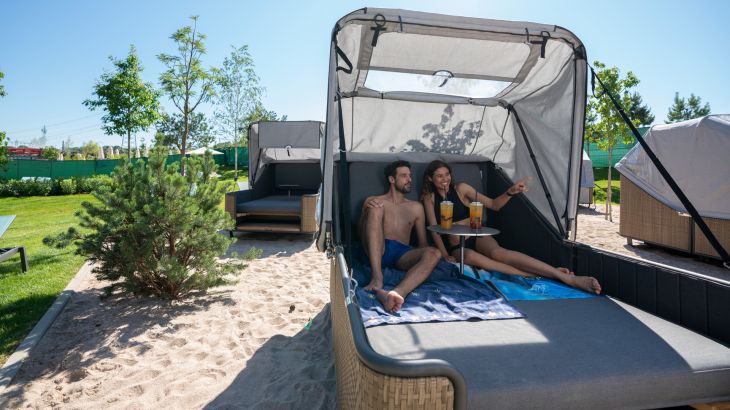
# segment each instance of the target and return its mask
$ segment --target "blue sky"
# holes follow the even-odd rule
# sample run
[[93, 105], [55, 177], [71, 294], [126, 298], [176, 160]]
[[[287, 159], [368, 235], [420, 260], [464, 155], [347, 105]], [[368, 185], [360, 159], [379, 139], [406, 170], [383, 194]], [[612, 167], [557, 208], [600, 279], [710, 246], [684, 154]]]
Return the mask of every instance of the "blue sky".
[[[120, 144], [121, 137], [104, 135], [100, 128], [100, 112], [91, 112], [81, 104], [83, 100], [92, 97], [93, 84], [103, 72], [112, 68], [108, 56], [123, 58], [133, 43], [145, 68], [143, 78], [157, 85], [162, 66], [155, 56], [161, 53], [173, 53], [175, 44], [168, 37], [177, 29], [190, 23], [189, 16], [200, 15], [198, 30], [207, 35], [208, 52], [202, 60], [205, 66], [219, 66], [233, 46], [248, 44], [266, 93], [263, 100], [266, 107], [293, 120], [324, 120], [329, 38], [334, 23], [348, 12], [365, 6], [409, 9], [457, 15], [554, 24], [570, 29], [585, 43], [590, 61], [597, 59], [611, 66], [633, 71], [641, 81], [637, 89], [656, 117], [656, 123], [663, 123], [676, 91], [687, 97], [692, 92], [711, 104], [713, 113], [730, 113], [730, 53], [727, 48], [725, 28], [730, 20], [730, 1], [630, 1], [593, 2], [583, 1], [461, 1], [373, 1], [366, 3], [350, 1], [164, 1], [67, 1], [5, 0], [0, 6], [0, 67], [7, 96], [0, 99], [0, 130], [7, 131], [10, 142], [27, 141], [41, 136], [41, 128], [46, 125], [49, 144], [58, 146], [69, 137], [76, 146], [90, 140], [106, 144]], [[171, 111], [172, 107], [163, 97], [163, 104]]]

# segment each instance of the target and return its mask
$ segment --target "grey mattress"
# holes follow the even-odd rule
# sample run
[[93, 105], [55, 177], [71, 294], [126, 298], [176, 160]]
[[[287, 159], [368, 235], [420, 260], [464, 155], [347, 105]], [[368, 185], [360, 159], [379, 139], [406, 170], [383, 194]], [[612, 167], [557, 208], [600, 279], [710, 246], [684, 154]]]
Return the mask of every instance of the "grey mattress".
[[448, 361], [464, 375], [467, 383], [469, 408], [560, 408], [648, 408], [730, 400], [730, 348], [693, 332], [613, 299], [601, 298], [537, 301], [512, 301], [514, 305], [527, 315], [526, 319], [387, 325], [367, 329], [368, 338], [374, 350], [383, 355], [401, 359], [437, 358]]
[[270, 196], [251, 201], [238, 203], [236, 207], [237, 212], [241, 213], [245, 212], [250, 213], [260, 213], [262, 212], [270, 214], [296, 214], [301, 213], [301, 196], [293, 196], [281, 195], [279, 196]]

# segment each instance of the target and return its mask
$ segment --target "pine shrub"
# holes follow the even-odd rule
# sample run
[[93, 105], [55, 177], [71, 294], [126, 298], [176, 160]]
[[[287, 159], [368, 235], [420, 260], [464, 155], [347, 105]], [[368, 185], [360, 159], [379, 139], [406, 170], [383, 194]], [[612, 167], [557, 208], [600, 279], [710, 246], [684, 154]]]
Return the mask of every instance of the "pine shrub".
[[[165, 166], [166, 157], [159, 151], [154, 151], [146, 165], [143, 160], [132, 164], [125, 158], [114, 172], [110, 186], [103, 185], [94, 194], [99, 203], [83, 203], [84, 211], [79, 213], [81, 227], [88, 229], [89, 233], [81, 235], [72, 229], [64, 235], [66, 239], [75, 238], [79, 253], [88, 255], [91, 261], [96, 263], [95, 273], [98, 279], [113, 281], [116, 285], [132, 293], [153, 295], [168, 299], [178, 299], [197, 291], [204, 291], [211, 287], [228, 283], [241, 267], [241, 261], [235, 258], [224, 265], [215, 259], [226, 252], [231, 240], [217, 231], [234, 227], [232, 218], [219, 206], [226, 187], [210, 175], [216, 167], [210, 155], [187, 159], [187, 175], [180, 174], [178, 162]], [[54, 240], [47, 237], [46, 244], [61, 243], [60, 237]], [[247, 258], [257, 257], [255, 249]]]

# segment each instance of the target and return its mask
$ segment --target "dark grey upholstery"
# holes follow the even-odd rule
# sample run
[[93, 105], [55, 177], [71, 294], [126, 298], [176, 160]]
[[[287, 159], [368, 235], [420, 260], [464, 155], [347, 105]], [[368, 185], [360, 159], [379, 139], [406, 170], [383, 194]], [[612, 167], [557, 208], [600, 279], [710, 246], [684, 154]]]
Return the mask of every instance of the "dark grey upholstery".
[[299, 214], [301, 211], [301, 196], [291, 195], [293, 196], [281, 195], [275, 195], [247, 202], [238, 203], [235, 210], [239, 213], [263, 213], [272, 215], [275, 214]]
[[301, 195], [317, 193], [321, 183], [320, 163], [302, 162], [293, 163], [271, 163], [261, 170], [255, 185], [247, 195], [240, 194], [236, 195], [235, 213], [243, 213], [273, 215], [284, 214], [289, 215], [302, 213]]
[[319, 163], [275, 163], [268, 165], [274, 168], [274, 183], [276, 188], [286, 190], [290, 189], [300, 191], [311, 191], [311, 193], [318, 191], [321, 183], [321, 172]]
[[368, 338], [374, 350], [386, 356], [402, 359], [438, 358], [448, 361], [464, 375], [468, 385], [468, 408], [559, 408], [652, 408], [730, 400], [730, 348], [705, 337], [618, 301], [602, 298], [541, 301], [513, 301], [514, 305], [527, 315], [527, 319], [411, 324], [380, 326], [367, 329]]

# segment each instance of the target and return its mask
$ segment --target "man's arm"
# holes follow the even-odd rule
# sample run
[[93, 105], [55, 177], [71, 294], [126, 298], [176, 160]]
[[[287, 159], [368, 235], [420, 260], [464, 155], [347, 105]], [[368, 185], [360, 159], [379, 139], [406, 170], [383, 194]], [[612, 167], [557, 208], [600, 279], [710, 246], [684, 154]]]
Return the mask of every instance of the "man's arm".
[[419, 248], [427, 247], [428, 245], [426, 236], [425, 221], [424, 208], [420, 202], [414, 202], [413, 207], [415, 216], [414, 225], [416, 232], [418, 243]]

